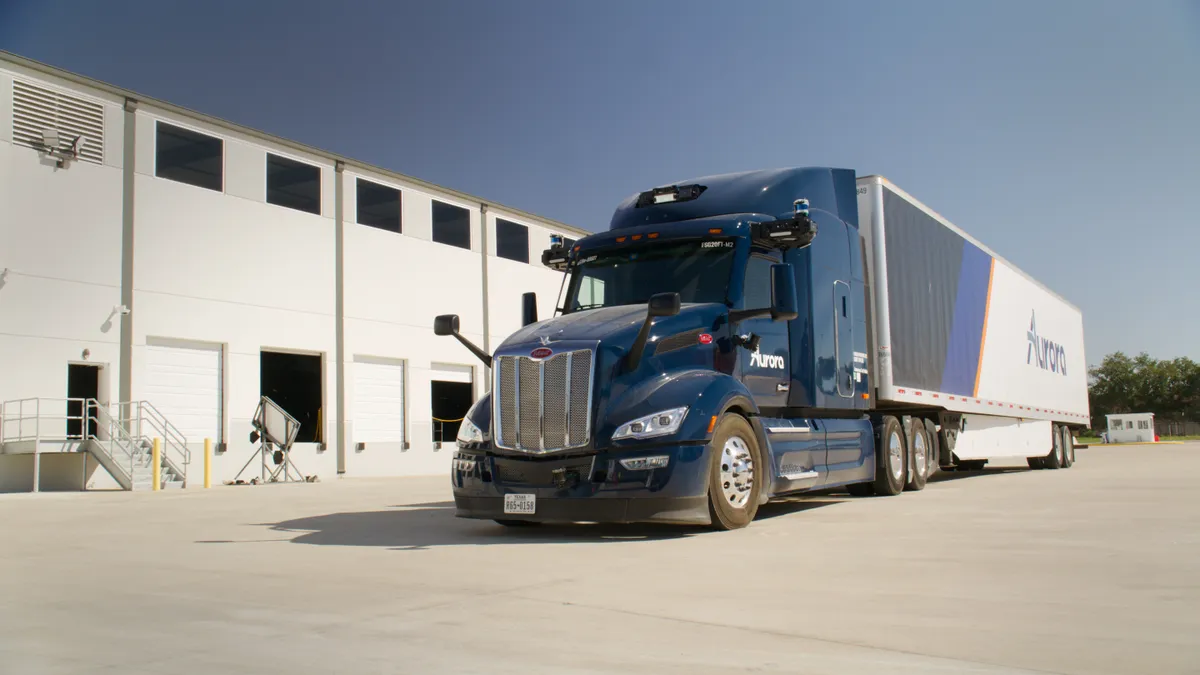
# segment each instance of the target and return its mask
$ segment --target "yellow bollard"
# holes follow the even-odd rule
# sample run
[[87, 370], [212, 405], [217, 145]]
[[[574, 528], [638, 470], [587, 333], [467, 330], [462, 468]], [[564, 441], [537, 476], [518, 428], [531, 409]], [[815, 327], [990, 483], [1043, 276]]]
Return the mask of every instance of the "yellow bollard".
[[159, 491], [161, 488], [161, 439], [156, 437], [153, 441], [152, 452], [152, 491]]
[[204, 488], [208, 490], [211, 486], [211, 465], [212, 443], [211, 439], [206, 438], [204, 442]]

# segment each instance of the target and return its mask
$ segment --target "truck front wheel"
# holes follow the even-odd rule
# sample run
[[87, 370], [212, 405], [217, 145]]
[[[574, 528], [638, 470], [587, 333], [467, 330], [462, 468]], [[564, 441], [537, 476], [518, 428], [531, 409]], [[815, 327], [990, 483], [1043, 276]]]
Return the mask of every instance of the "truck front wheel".
[[763, 482], [767, 477], [767, 469], [761, 459], [761, 451], [756, 436], [748, 421], [737, 413], [726, 413], [721, 418], [715, 428], [711, 445], [711, 456], [708, 496], [711, 524], [714, 529], [729, 530], [745, 527], [753, 520], [757, 512]]
[[905, 433], [899, 420], [892, 416], [885, 416], [880, 427], [879, 442], [876, 447], [876, 473], [873, 486], [876, 495], [898, 495], [904, 490], [906, 480], [908, 452], [905, 441]]

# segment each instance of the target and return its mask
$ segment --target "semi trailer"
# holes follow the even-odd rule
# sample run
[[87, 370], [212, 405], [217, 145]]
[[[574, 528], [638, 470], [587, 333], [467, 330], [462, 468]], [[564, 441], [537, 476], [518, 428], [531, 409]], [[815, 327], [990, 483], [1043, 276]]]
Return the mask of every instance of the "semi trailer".
[[541, 262], [564, 275], [559, 301], [549, 317], [539, 321], [535, 294], [523, 296], [523, 326], [489, 354], [462, 337], [455, 314], [436, 317], [435, 334], [455, 337], [489, 368], [490, 390], [472, 405], [460, 428], [450, 474], [457, 515], [514, 526], [543, 522], [669, 522], [733, 529], [749, 525], [761, 504], [784, 495], [842, 489], [857, 497], [921, 491], [938, 470], [974, 470], [995, 459], [1025, 458], [1031, 468], [1063, 469], [1075, 462], [1073, 431], [1089, 423], [1082, 317], [1078, 309], [888, 180], [842, 168], [805, 167], [708, 176], [664, 185], [633, 194], [616, 208], [608, 228], [567, 245], [554, 237]]

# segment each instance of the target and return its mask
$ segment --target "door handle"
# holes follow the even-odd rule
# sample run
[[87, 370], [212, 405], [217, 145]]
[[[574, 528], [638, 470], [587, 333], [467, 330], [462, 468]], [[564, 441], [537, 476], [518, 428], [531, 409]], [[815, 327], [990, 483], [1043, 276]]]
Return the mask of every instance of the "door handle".
[[786, 392], [790, 390], [790, 385], [781, 383], [776, 384], [776, 392]]

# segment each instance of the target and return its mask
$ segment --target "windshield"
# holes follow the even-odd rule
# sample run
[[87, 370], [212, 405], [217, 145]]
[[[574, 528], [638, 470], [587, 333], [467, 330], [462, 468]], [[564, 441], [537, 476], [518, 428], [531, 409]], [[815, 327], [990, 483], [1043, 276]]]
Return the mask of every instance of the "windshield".
[[565, 308], [567, 313], [594, 308], [646, 303], [653, 294], [668, 292], [678, 292], [682, 303], [725, 303], [734, 254], [734, 242], [730, 240], [704, 240], [615, 249], [586, 257], [572, 270]]

